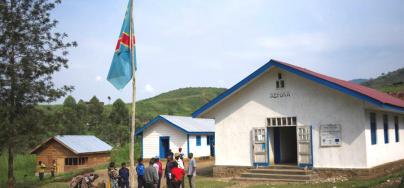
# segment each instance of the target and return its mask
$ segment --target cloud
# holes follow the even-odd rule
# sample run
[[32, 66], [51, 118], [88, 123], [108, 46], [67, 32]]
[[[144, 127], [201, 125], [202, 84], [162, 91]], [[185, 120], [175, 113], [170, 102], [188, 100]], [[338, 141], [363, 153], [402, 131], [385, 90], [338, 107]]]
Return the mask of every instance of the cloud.
[[146, 92], [154, 94], [156, 91], [157, 90], [150, 85], [151, 84], [146, 84], [145, 86], [145, 90]]
[[95, 79], [97, 82], [101, 81], [102, 79], [102, 77], [98, 75], [97, 75]]

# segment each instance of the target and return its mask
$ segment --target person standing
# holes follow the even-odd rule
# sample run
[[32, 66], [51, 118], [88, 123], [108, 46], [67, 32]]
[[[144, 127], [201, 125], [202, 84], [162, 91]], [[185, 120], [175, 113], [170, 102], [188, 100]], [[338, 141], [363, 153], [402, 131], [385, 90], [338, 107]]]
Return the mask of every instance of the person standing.
[[167, 161], [165, 169], [165, 171], [164, 175], [166, 179], [166, 182], [167, 188], [171, 188], [173, 187], [171, 181], [172, 177], [171, 174], [171, 170], [173, 166], [173, 162], [174, 163], [172, 158], [171, 155], [168, 155], [167, 157]]
[[38, 167], [37, 167], [39, 179], [41, 181], [43, 180], [45, 171], [46, 169], [46, 165], [41, 161], [38, 162]]
[[184, 177], [185, 173], [184, 169], [182, 169], [178, 167], [178, 163], [176, 162], [173, 163], [173, 168], [171, 169], [172, 179], [172, 183], [174, 188], [180, 188], [183, 182]]
[[[180, 153], [176, 153], [175, 155], [175, 159], [177, 163], [178, 167], [179, 168], [183, 170], [185, 170], [184, 164], [182, 158], [181, 160], [181, 156]], [[184, 179], [183, 179], [182, 179], [181, 183], [182, 181], [181, 187], [184, 188], [185, 188], [185, 186]], [[182, 177], [184, 178], [184, 176]]]
[[187, 176], [188, 176], [189, 184], [190, 188], [195, 188], [195, 184], [196, 168], [196, 161], [193, 157], [193, 153], [189, 153], [188, 157], [189, 159], [188, 171]]
[[149, 165], [145, 170], [144, 176], [145, 182], [145, 188], [153, 188], [157, 187], [158, 181], [158, 173], [156, 169], [153, 165], [154, 163], [154, 159], [152, 158], [149, 163]]
[[57, 165], [55, 160], [52, 161], [51, 172], [51, 177], [54, 177], [55, 175], [56, 170], [57, 172]]
[[144, 166], [142, 162], [143, 162], [143, 159], [141, 158], [139, 158], [138, 161], [136, 168], [137, 176], [137, 180], [138, 188], [143, 188], [145, 183], [144, 180]]
[[163, 174], [163, 170], [161, 161], [160, 161], [158, 156], [155, 157], [155, 162], [153, 166], [155, 167], [158, 172], [159, 179], [158, 180], [157, 188], [160, 188], [161, 184], [161, 179]]
[[118, 188], [118, 181], [119, 175], [118, 171], [115, 166], [115, 163], [114, 162], [110, 162], [108, 169], [108, 174], [110, 182], [110, 187], [113, 188]]
[[120, 170], [119, 171], [119, 178], [120, 176], [119, 182], [120, 188], [129, 188], [129, 170], [130, 169], [126, 168], [126, 163], [122, 163], [121, 166]]
[[180, 159], [183, 160], [184, 154], [182, 151], [182, 149], [180, 146], [178, 150], [179, 150]]

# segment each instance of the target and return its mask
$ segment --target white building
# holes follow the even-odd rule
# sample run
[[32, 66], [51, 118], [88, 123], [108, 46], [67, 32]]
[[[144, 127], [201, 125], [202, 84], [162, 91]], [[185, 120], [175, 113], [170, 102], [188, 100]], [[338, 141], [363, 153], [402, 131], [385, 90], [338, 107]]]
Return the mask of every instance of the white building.
[[136, 132], [136, 135], [142, 135], [142, 154], [143, 158], [151, 158], [158, 156], [161, 158], [166, 158], [170, 148], [174, 154], [181, 148], [186, 158], [189, 153], [193, 153], [195, 157], [214, 156], [214, 138], [215, 124], [213, 119], [207, 119], [179, 116], [163, 115], [159, 115]]
[[267, 63], [232, 87], [193, 113], [193, 117], [211, 118], [215, 120], [215, 150], [216, 155], [215, 160], [216, 167], [244, 166], [249, 167], [257, 165], [267, 166], [284, 163], [317, 168], [338, 169], [368, 169], [379, 165], [404, 159], [404, 101], [372, 89], [349, 82], [316, 73], [309, 70], [274, 60]]

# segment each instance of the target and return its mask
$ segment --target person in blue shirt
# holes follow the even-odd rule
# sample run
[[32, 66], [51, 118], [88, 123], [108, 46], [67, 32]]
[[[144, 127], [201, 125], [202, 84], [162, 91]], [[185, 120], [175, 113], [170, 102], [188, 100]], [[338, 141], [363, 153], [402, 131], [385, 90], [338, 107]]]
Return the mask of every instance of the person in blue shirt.
[[143, 162], [142, 164], [143, 160], [142, 158], [139, 158], [138, 161], [136, 168], [137, 175], [138, 175], [137, 179], [138, 183], [138, 188], [142, 188], [146, 185], [145, 184], [144, 174], [145, 170]]
[[126, 168], [126, 163], [122, 163], [121, 166], [120, 170], [119, 171], [119, 178], [120, 176], [119, 182], [120, 188], [129, 188], [129, 170], [130, 169]]

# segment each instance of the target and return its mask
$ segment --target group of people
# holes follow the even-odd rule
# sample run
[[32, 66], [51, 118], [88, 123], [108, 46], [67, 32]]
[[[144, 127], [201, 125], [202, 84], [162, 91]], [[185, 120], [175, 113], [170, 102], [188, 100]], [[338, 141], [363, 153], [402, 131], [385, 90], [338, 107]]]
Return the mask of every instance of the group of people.
[[[46, 172], [47, 168], [46, 164], [41, 161], [38, 162], [37, 170], [39, 179], [41, 182], [44, 178], [45, 170]], [[55, 160], [53, 160], [50, 168], [51, 177], [54, 177], [57, 169], [57, 164]]]
[[129, 169], [126, 167], [126, 163], [121, 163], [121, 167], [119, 170], [115, 167], [115, 163], [114, 162], [110, 162], [108, 169], [109, 182], [110, 188], [129, 188]]
[[[167, 188], [185, 188], [185, 168], [183, 158], [184, 155], [181, 148], [179, 148], [179, 152], [174, 154], [170, 149], [167, 156], [167, 162], [165, 168], [164, 175], [161, 161], [160, 161], [158, 155], [154, 158], [150, 159], [148, 167], [146, 169], [143, 163], [143, 159], [139, 159], [136, 167], [136, 171], [138, 176], [137, 180], [138, 182], [138, 188], [160, 188], [163, 174], [166, 181]], [[189, 162], [187, 173], [188, 178], [190, 187], [195, 188], [196, 162], [191, 152], [188, 156]]]

